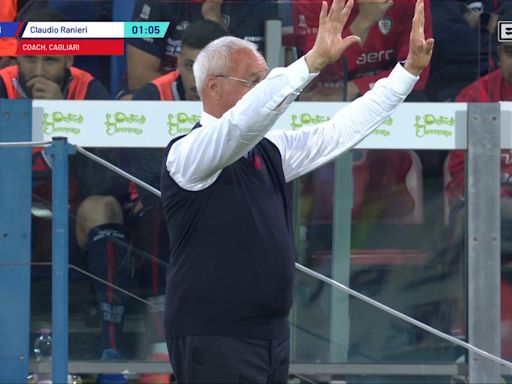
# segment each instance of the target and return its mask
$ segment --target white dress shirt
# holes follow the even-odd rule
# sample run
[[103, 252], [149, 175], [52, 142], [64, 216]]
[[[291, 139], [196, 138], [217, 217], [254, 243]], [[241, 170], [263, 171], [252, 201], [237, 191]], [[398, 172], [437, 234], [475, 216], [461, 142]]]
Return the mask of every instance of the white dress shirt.
[[265, 137], [277, 146], [281, 154], [285, 179], [289, 181], [306, 173], [330, 161], [351, 148], [363, 139], [382, 123], [392, 113], [411, 91], [419, 77], [409, 73], [398, 63], [389, 76], [378, 81], [372, 89], [335, 114], [331, 120], [296, 131], [270, 130], [279, 117], [295, 99], [316, 74], [310, 74], [303, 57], [286, 68], [277, 68], [272, 70], [267, 77], [249, 92], [231, 109], [218, 119], [203, 111], [201, 119], [202, 128], [194, 130], [172, 145], [165, 163], [170, 175], [179, 186], [189, 191], [199, 191], [213, 184], [224, 168], [242, 157]]

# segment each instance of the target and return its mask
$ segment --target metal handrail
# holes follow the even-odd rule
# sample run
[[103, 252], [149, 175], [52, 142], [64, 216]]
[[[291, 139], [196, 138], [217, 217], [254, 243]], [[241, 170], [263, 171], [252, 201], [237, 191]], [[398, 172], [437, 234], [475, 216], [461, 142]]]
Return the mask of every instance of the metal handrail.
[[44, 141], [36, 142], [38, 141], [32, 142], [0, 142], [0, 148], [4, 147], [5, 148], [13, 148], [30, 146], [35, 147], [41, 147], [48, 146], [52, 144], [52, 141]]
[[[342, 284], [304, 266], [295, 262], [295, 267], [302, 272], [307, 274], [312, 277], [324, 282], [339, 290], [349, 294], [391, 315], [409, 323], [443, 339], [460, 346], [481, 356], [496, 362], [503, 366], [508, 368], [512, 371], [512, 363], [497, 356], [491, 354], [470, 344], [438, 330], [428, 325], [398, 311], [349, 288]], [[134, 177], [121, 169], [78, 146], [75, 145], [77, 151], [100, 163], [120, 175], [128, 178], [157, 196], [161, 197], [161, 193], [155, 188]]]
[[129, 173], [103, 159], [100, 157], [89, 152], [83, 148], [77, 145], [74, 145], [77, 151], [78, 152], [95, 161], [118, 174], [124, 177], [145, 189], [159, 197], [161, 197], [160, 191], [150, 185], [135, 177]]
[[[337, 289], [355, 297], [391, 315], [422, 329], [432, 334], [464, 348], [492, 361], [499, 363], [501, 366], [509, 368], [512, 373], [512, 363], [497, 356], [491, 354], [472, 345], [440, 331], [408, 316], [398, 311], [349, 288], [342, 284], [295, 262], [295, 267], [302, 272], [307, 274], [328, 284]], [[74, 146], [76, 150], [84, 155], [133, 182], [157, 196], [161, 196], [160, 191], [116, 166], [76, 145]], [[17, 143], [0, 143], [0, 147], [42, 146], [48, 145], [52, 142], [19, 142]], [[96, 279], [121, 291], [147, 304], [154, 305], [118, 287], [112, 285], [75, 266], [69, 265], [74, 269]]]

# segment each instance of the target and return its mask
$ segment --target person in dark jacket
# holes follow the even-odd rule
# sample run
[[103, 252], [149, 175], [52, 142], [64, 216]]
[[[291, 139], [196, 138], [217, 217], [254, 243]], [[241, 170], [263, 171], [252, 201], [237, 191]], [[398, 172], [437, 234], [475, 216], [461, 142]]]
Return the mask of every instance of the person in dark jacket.
[[182, 36], [190, 24], [195, 21], [204, 19], [220, 23], [228, 33], [255, 43], [263, 50], [265, 21], [272, 17], [272, 1], [251, 0], [237, 1], [207, 0], [192, 1], [137, 0], [133, 13], [133, 21], [151, 21], [170, 20], [171, 23], [163, 39], [130, 39], [127, 46], [127, 80], [129, 90], [134, 91], [138, 89], [146, 83], [164, 74], [176, 69], [177, 58], [180, 52]]
[[457, 1], [431, 0], [432, 25], [433, 35], [438, 43], [433, 57], [427, 91], [431, 100], [436, 101], [453, 101], [461, 89], [496, 69], [497, 58], [496, 29], [498, 15], [506, 11], [512, 4], [507, 0]]

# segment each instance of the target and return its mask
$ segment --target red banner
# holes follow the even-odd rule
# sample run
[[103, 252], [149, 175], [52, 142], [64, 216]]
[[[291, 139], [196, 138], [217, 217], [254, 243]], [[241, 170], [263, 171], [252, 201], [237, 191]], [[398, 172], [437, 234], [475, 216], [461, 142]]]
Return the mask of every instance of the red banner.
[[18, 41], [16, 55], [95, 55], [124, 55], [124, 41], [121, 39], [22, 39]]

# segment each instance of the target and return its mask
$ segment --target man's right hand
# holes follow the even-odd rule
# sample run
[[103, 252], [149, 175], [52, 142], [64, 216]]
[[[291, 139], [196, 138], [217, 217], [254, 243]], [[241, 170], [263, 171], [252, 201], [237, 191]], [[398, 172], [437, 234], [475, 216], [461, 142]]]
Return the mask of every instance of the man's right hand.
[[353, 5], [353, 0], [348, 0], [346, 4], [343, 0], [333, 0], [331, 8], [328, 13], [326, 0], [322, 2], [322, 7], [319, 19], [319, 26], [317, 36], [313, 47], [305, 56], [306, 63], [311, 74], [319, 72], [327, 65], [336, 61], [340, 57], [344, 50], [352, 44], [361, 41], [358, 36], [353, 35], [343, 38], [341, 36], [342, 31], [346, 23]]
[[59, 100], [64, 98], [61, 90], [58, 84], [44, 77], [40, 76], [36, 76], [27, 81], [26, 86], [30, 91], [32, 99], [38, 99]]

